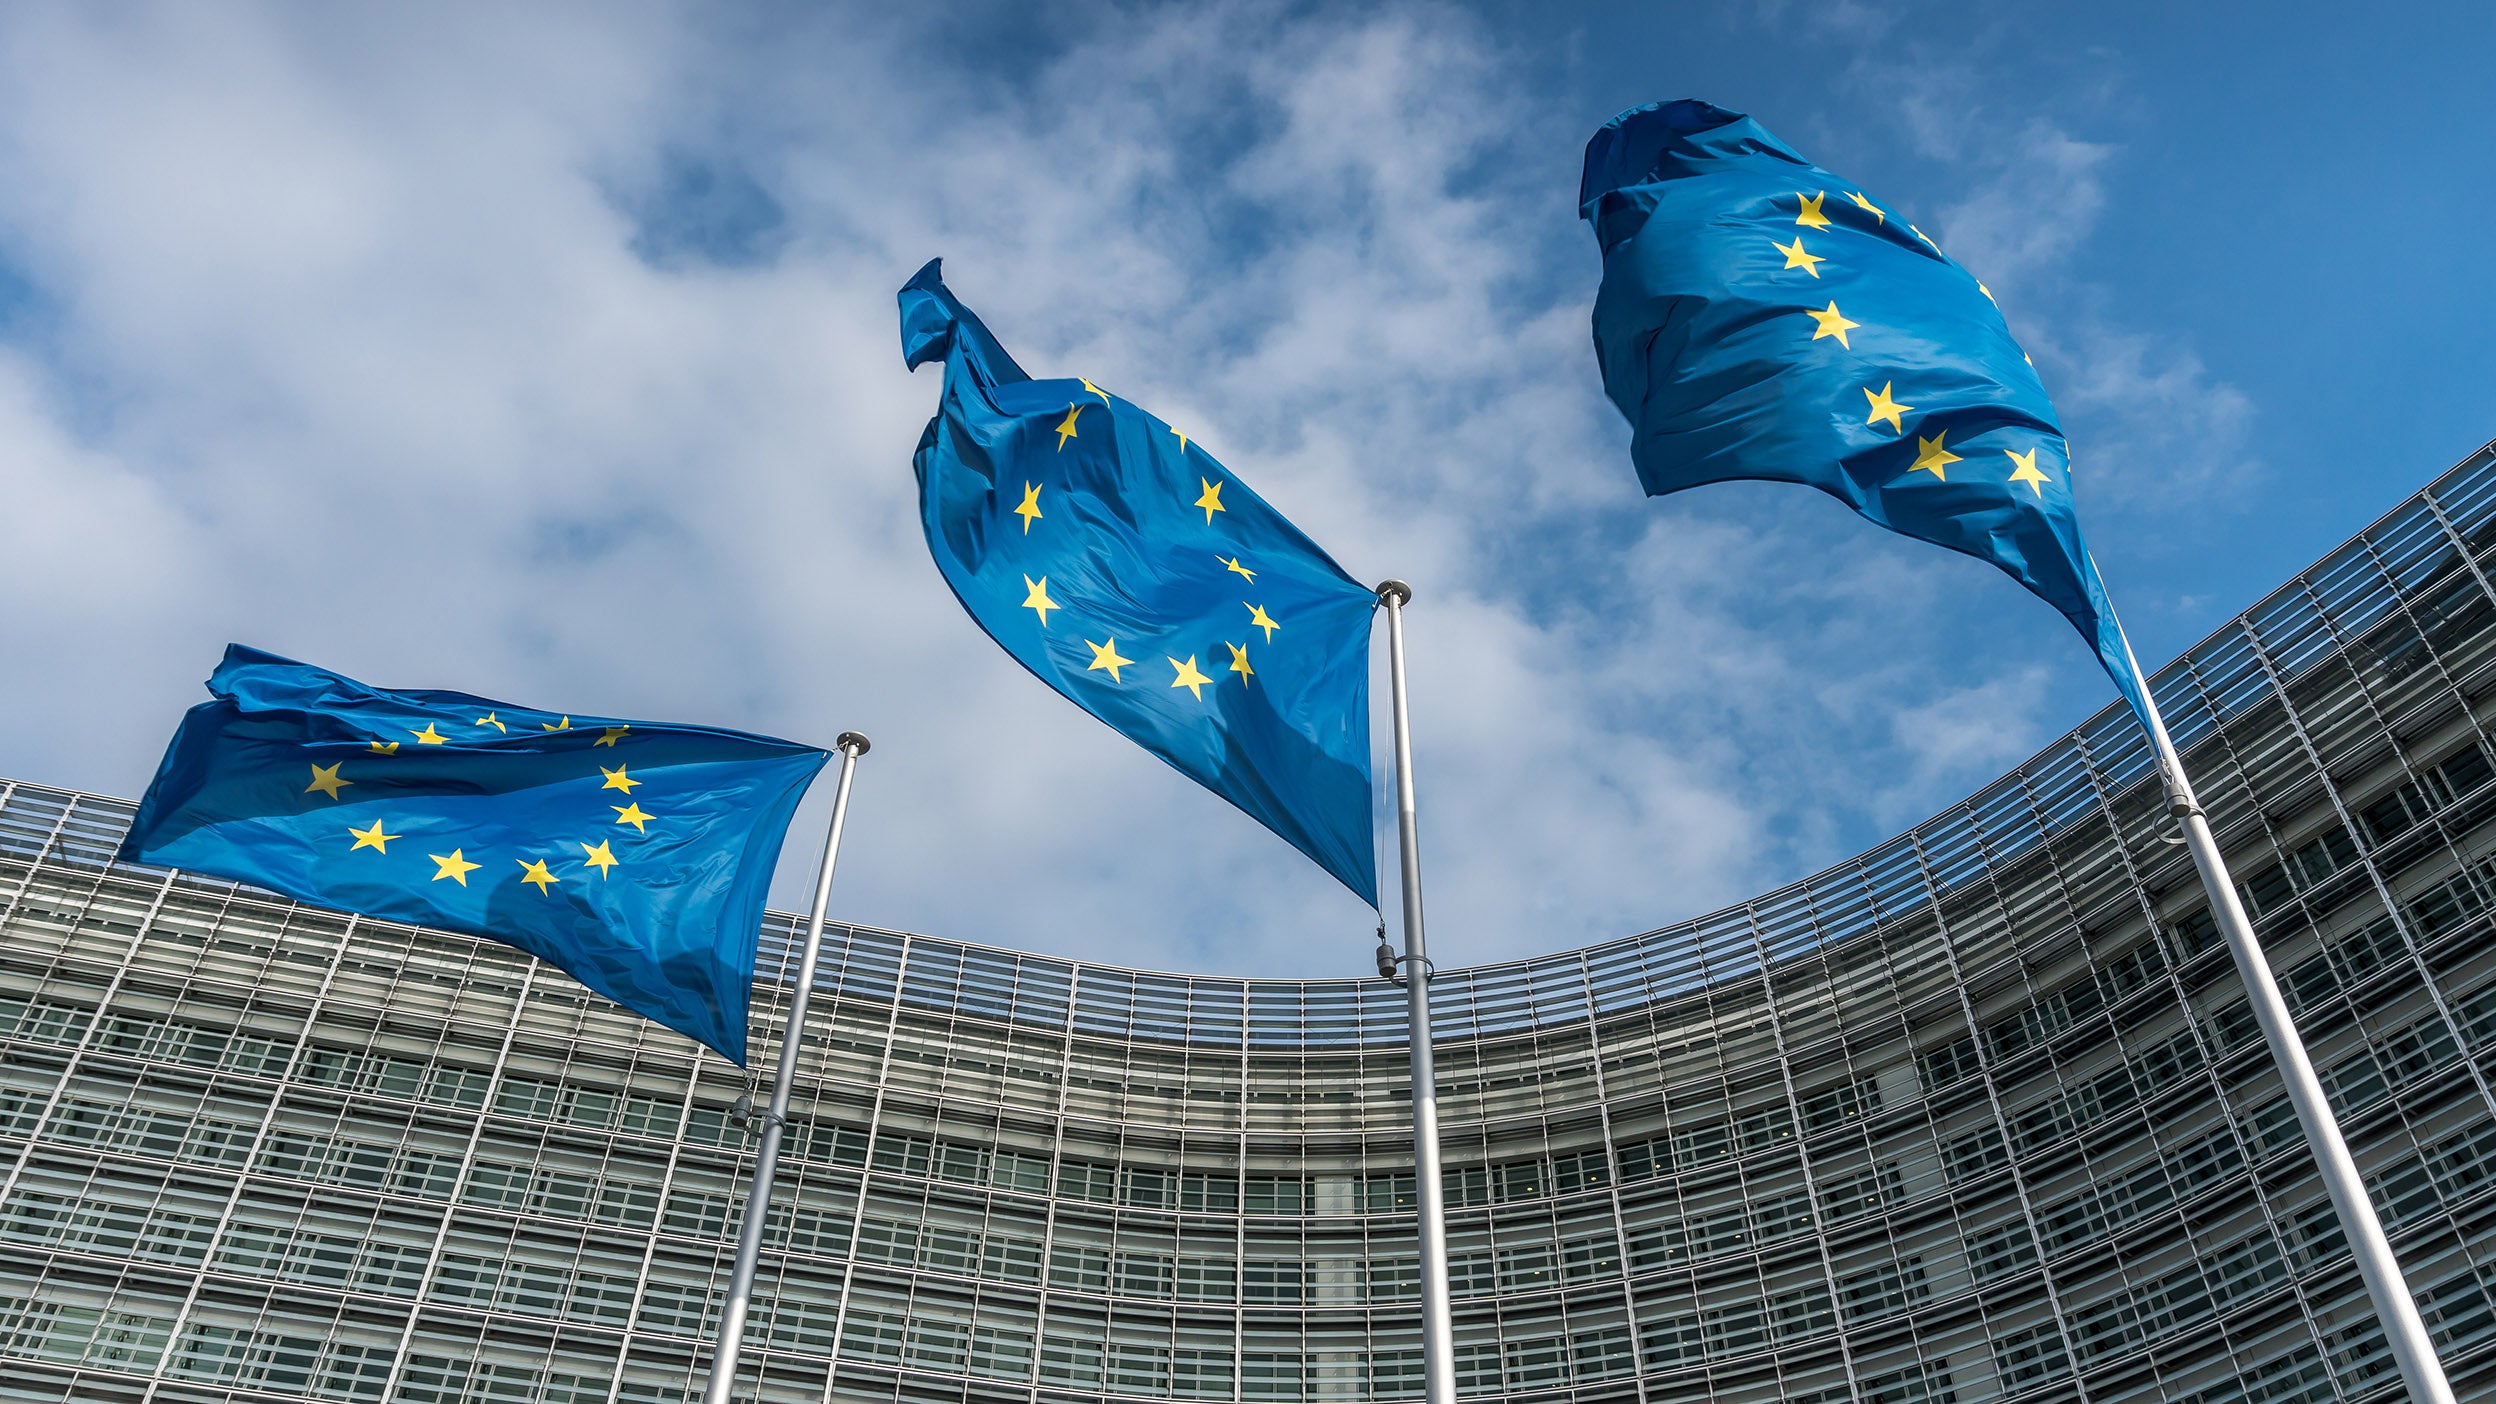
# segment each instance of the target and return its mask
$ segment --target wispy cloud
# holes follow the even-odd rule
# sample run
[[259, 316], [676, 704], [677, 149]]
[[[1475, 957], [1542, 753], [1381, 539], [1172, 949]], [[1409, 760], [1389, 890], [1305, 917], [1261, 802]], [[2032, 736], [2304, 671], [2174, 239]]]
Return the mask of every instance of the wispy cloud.
[[[2109, 145], [2079, 140], [2045, 121], [2032, 121], [2011, 141], [1992, 146], [1977, 157], [1977, 183], [1942, 213], [1936, 223], [1960, 262], [2007, 288], [2067, 276], [2072, 255], [2094, 231], [2107, 203], [2102, 172], [2113, 151]], [[1927, 106], [1913, 115], [1918, 126], [1942, 124], [1951, 119]], [[1972, 128], [1971, 114], [1960, 114], [1959, 121]]]
[[2027, 758], [2052, 737], [2037, 719], [2045, 713], [2053, 679], [2044, 668], [2029, 668], [1993, 677], [1897, 711], [1888, 719], [1901, 749], [1913, 764], [1875, 803], [1876, 812], [1892, 827], [1903, 828], [1923, 818], [1934, 793], [1973, 790]]
[[2067, 98], [2071, 111], [2004, 112], [1981, 51], [2002, 41], [1979, 33], [1972, 52], [1942, 55], [1920, 40], [1897, 39], [1868, 46], [1854, 62], [1854, 87], [1875, 99], [1908, 144], [1958, 184], [1957, 194], [1941, 201], [1931, 227], [1953, 257], [1989, 284], [2062, 409], [2087, 503], [2094, 509], [2160, 509], [2241, 499], [2218, 489], [2243, 486], [2263, 472], [2249, 449], [2253, 406], [2243, 392], [2209, 370], [2184, 333], [2126, 323], [2109, 309], [2111, 289], [2091, 276], [2089, 255], [2111, 208], [2110, 182], [2127, 154], [2117, 141], [2083, 139], [2074, 130], [2107, 109], [2106, 94], [2089, 89]]
[[[2075, 462], [2093, 505], [2158, 507], [2232, 500], [2221, 488], [2241, 485], [2261, 472], [2246, 450], [2253, 406], [2241, 391], [2211, 374], [2191, 345], [2175, 334], [2119, 325], [2106, 309], [2106, 292], [2075, 266], [2085, 244], [2097, 233], [2109, 202], [2104, 173], [2118, 153], [2111, 144], [2083, 141], [2042, 119], [2030, 122], [2015, 138], [1972, 159], [1976, 182], [1938, 217], [1937, 225], [1953, 256], [1990, 282], [2048, 380], [2073, 432]], [[1940, 119], [1928, 111], [1917, 116], [1919, 124]]]

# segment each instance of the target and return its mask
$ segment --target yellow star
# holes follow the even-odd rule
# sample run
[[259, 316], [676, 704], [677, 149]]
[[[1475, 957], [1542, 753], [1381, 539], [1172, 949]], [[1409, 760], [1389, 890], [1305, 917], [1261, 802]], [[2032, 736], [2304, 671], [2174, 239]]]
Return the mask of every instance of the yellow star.
[[646, 823], [653, 817], [640, 809], [636, 800], [623, 807], [612, 807], [619, 816], [615, 823], [619, 825], [630, 824], [636, 828], [637, 832], [646, 835]]
[[1989, 301], [1995, 301], [1998, 307], [1998, 302], [1985, 284], [1979, 281], [1978, 286], [1980, 293], [1987, 297]]
[[645, 782], [629, 778], [627, 773], [628, 767], [623, 764], [611, 769], [601, 766], [600, 770], [606, 778], [601, 788], [618, 790], [627, 793], [629, 799], [631, 789]]
[[1910, 224], [1909, 228], [1917, 237], [1936, 253], [1940, 252], [1936, 243], [1916, 226]]
[[1183, 662], [1175, 658], [1168, 659], [1176, 671], [1176, 677], [1171, 687], [1187, 687], [1199, 702], [1202, 696], [1201, 687], [1213, 680], [1198, 670], [1195, 655], [1191, 656]]
[[551, 732], [569, 731], [570, 727], [569, 717], [565, 714], [558, 723], [541, 723], [541, 730]]
[[429, 722], [424, 730], [411, 733], [421, 745], [439, 745], [446, 744], [447, 739], [438, 733], [433, 723]]
[[325, 767], [316, 764], [311, 766], [313, 779], [304, 792], [320, 791], [334, 801], [340, 799], [339, 790], [356, 782], [341, 779], [338, 773], [342, 762]]
[[1862, 209], [1875, 215], [1877, 223], [1885, 223], [1884, 211], [1869, 201], [1861, 192], [1853, 192], [1850, 196], [1851, 200]]
[[1798, 235], [1791, 245], [1773, 244], [1786, 258], [1784, 272], [1800, 267], [1816, 279], [1819, 275], [1815, 264], [1826, 259], [1822, 256], [1811, 255], [1806, 251], [1801, 239]]
[[2043, 486], [2050, 480], [2036, 465], [2037, 450], [2033, 448], [2024, 455], [2006, 449], [2001, 450], [2017, 465], [2008, 480], [2013, 483], [2027, 483], [2038, 498], [2042, 497]]
[[1244, 607], [1250, 608], [1252, 612], [1251, 626], [1264, 629], [1266, 642], [1270, 643], [1273, 632], [1280, 627], [1259, 605], [1244, 603]]
[[1067, 416], [1055, 431], [1058, 436], [1057, 449], [1062, 452], [1065, 442], [1077, 433], [1076, 425], [1081, 406], [1077, 404], [1070, 404]]
[[1244, 567], [1237, 558], [1216, 558], [1222, 560], [1228, 571], [1239, 574], [1253, 583], [1256, 572]]
[[1218, 497], [1223, 484], [1209, 480], [1200, 478], [1203, 490], [1199, 498], [1192, 504], [1204, 509], [1208, 526], [1214, 513], [1226, 510]]
[[537, 885], [542, 893], [550, 892], [551, 885], [561, 880], [552, 874], [544, 860], [515, 860], [525, 869], [521, 881]]
[[1901, 415], [1912, 410], [1915, 406], [1897, 403], [1891, 396], [1894, 381], [1886, 382], [1877, 394], [1868, 388], [1863, 389], [1869, 403], [1869, 412], [1865, 421], [1867, 425], [1887, 420], [1894, 434], [1903, 431]]
[[599, 870], [603, 879], [611, 876], [610, 869], [619, 863], [611, 851], [609, 841], [602, 841], [596, 845], [580, 844], [586, 855], [586, 864]]
[[487, 715], [476, 719], [473, 724], [481, 726], [490, 725], [496, 728], [500, 732], [507, 734], [508, 728], [498, 720], [498, 713], [491, 712]]
[[1822, 211], [1825, 190], [1810, 196], [1802, 196], [1798, 191], [1799, 210], [1796, 220], [1797, 225], [1818, 229], [1831, 227], [1831, 222]]
[[1231, 651], [1232, 657], [1228, 670], [1245, 676], [1253, 675], [1254, 671], [1248, 662], [1244, 646], [1225, 642], [1223, 646]]
[[1078, 378], [1086, 391], [1100, 397], [1106, 406], [1110, 405], [1110, 397], [1086, 378]]
[[1037, 485], [1027, 483], [1021, 504], [1014, 510], [1014, 514], [1023, 519], [1023, 533], [1027, 536], [1033, 521], [1043, 516], [1038, 504], [1040, 489]]
[[396, 741], [386, 742], [375, 740], [369, 743], [369, 749], [372, 753], [384, 755], [395, 755], [401, 743]]
[[1047, 597], [1047, 577], [1043, 576], [1036, 581], [1026, 575], [1027, 596], [1022, 607], [1033, 609], [1039, 616], [1041, 624], [1045, 629], [1047, 612], [1062, 607]]
[[604, 728], [602, 736], [593, 746], [615, 746], [620, 739], [628, 733], [629, 725]]
[[1909, 471], [1932, 471], [1937, 480], [1946, 481], [1945, 465], [1962, 461], [1960, 456], [1948, 451], [1943, 445], [1947, 430], [1929, 439], [1918, 436], [1918, 454]]
[[1122, 681], [1120, 670], [1135, 661], [1116, 654], [1114, 637], [1104, 644], [1094, 644], [1087, 640], [1085, 645], [1093, 650], [1093, 659], [1086, 671], [1105, 670], [1111, 672], [1113, 681]]
[[1179, 439], [1180, 451], [1183, 456], [1186, 452], [1189, 441], [1188, 436], [1175, 427], [1169, 427], [1168, 431]]
[[1825, 312], [1804, 309], [1807, 315], [1815, 320], [1816, 328], [1811, 340], [1833, 336], [1840, 340], [1842, 347], [1852, 349], [1846, 333], [1862, 324], [1844, 318], [1832, 300]]
[[464, 887], [468, 884], [466, 874], [477, 869], [481, 865], [464, 860], [464, 851], [456, 848], [452, 855], [428, 855], [437, 865], [437, 872], [432, 880], [437, 881], [447, 878], [454, 880]]
[[370, 847], [386, 855], [386, 844], [402, 836], [386, 834], [383, 830], [383, 820], [377, 819], [369, 830], [361, 830], [350, 827], [349, 832], [356, 840], [350, 852]]

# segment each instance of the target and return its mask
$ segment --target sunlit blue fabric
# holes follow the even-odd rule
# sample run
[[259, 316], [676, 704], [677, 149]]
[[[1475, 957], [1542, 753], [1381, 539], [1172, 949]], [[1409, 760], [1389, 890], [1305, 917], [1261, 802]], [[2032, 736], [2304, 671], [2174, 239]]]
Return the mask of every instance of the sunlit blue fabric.
[[1257, 819], [1374, 905], [1376, 900], [1368, 713], [1368, 650], [1375, 597], [1197, 443], [1154, 416], [1079, 379], [1032, 380], [946, 287], [932, 260], [898, 294], [906, 364], [945, 361], [942, 403], [915, 452], [923, 528], [936, 563], [971, 616], [1008, 652], [1061, 694]]
[[187, 713], [122, 845], [120, 857], [248, 882], [308, 903], [494, 939], [550, 962], [620, 1004], [745, 1063], [749, 990], [768, 886], [790, 817], [827, 753], [788, 742], [712, 728], [556, 715], [445, 691], [390, 691], [234, 644], [207, 685], [214, 698]]
[[1592, 326], [1606, 392], [1633, 426], [1632, 460], [1650, 496], [1737, 478], [1816, 486], [1886, 528], [1992, 562], [2063, 613], [2081, 632], [2137, 713], [2141, 687], [2076, 520], [2067, 446], [2049, 398], [1983, 285], [1907, 222], [1853, 185], [1811, 164], [1748, 117], [1686, 99], [1623, 112], [1595, 135], [1586, 152], [1580, 207], [1602, 246], [1603, 274]]

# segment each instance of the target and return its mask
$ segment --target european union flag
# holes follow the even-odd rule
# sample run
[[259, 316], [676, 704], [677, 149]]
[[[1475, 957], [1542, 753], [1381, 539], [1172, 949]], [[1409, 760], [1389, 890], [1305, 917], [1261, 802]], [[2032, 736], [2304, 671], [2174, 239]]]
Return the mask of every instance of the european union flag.
[[946, 362], [940, 413], [929, 423], [915, 455], [924, 531], [936, 563], [969, 613], [1000, 645], [1058, 692], [1256, 818], [1375, 905], [1368, 725], [1368, 649], [1374, 596], [1184, 432], [1081, 379], [1032, 380], [945, 286], [932, 260], [898, 294], [906, 364]]
[[1690, 99], [1625, 111], [1595, 135], [1586, 151], [1580, 206], [1602, 245], [1603, 275], [1592, 324], [1606, 392], [1634, 426], [1633, 461], [1650, 496], [1734, 478], [1785, 481], [1820, 488], [1885, 528], [1991, 561], [2064, 614], [2090, 642], [2119, 689], [2147, 722], [2136, 670], [2081, 534], [2073, 504], [2069, 453], [2050, 400], [1982, 283], [1943, 254], [1930, 238], [1850, 184], [1811, 164], [1748, 117]]
[[215, 699], [187, 713], [120, 849], [121, 858], [222, 876], [320, 905], [498, 940], [550, 962], [621, 1005], [700, 1041], [742, 1066], [746, 1060], [748, 1000], [766, 891], [791, 814], [828, 753], [779, 740], [712, 728], [553, 715], [447, 691], [388, 691], [235, 644], [207, 684]]

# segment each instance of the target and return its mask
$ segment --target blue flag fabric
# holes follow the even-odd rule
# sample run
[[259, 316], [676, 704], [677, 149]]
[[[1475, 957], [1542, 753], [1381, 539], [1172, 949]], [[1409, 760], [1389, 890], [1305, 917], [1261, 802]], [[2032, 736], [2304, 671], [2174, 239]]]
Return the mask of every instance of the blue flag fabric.
[[768, 884], [792, 813], [827, 752], [730, 730], [554, 715], [448, 691], [390, 691], [234, 644], [207, 685], [215, 699], [187, 713], [120, 849], [121, 858], [226, 877], [320, 905], [502, 941], [556, 965], [615, 1002], [746, 1063], [748, 996]]
[[1606, 391], [1634, 428], [1632, 460], [1650, 496], [1732, 479], [1786, 481], [1822, 489], [1884, 528], [1992, 562], [2063, 613], [2088, 640], [2122, 693], [2147, 723], [2136, 669], [2086, 548], [2074, 509], [2068, 449], [2049, 398], [1983, 285], [1917, 229], [1851, 184], [1811, 164], [1748, 117], [1690, 99], [1622, 112], [1595, 135], [1586, 150], [1580, 214], [1592, 223], [1604, 258], [1592, 329]]
[[932, 260], [898, 294], [905, 362], [945, 361], [942, 400], [915, 453], [923, 527], [935, 562], [970, 615], [1009, 653], [1059, 693], [1257, 819], [1374, 906], [1377, 890], [1371, 811], [1368, 654], [1374, 596], [1185, 433], [1082, 379], [1033, 380], [947, 288]]

